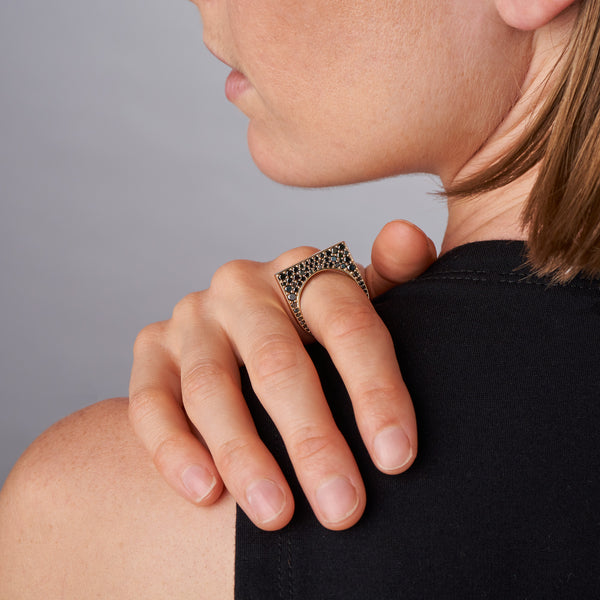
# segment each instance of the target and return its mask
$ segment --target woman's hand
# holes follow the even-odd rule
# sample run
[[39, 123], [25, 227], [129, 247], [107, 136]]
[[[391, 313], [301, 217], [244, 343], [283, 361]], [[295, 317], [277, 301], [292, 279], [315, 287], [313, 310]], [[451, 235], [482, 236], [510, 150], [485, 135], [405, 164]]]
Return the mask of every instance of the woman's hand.
[[[296, 248], [267, 263], [234, 261], [218, 269], [208, 290], [188, 295], [176, 305], [171, 319], [145, 327], [136, 338], [130, 388], [130, 418], [136, 432], [152, 456], [157, 467], [169, 484], [188, 500], [201, 505], [211, 504], [221, 495], [223, 483], [252, 521], [260, 528], [271, 531], [282, 527], [290, 520], [294, 509], [292, 494], [279, 467], [258, 436], [240, 389], [239, 365], [245, 364], [255, 391], [280, 432], [301, 485], [319, 521], [329, 529], [345, 529], [359, 520], [365, 505], [365, 491], [356, 463], [330, 412], [316, 371], [303, 345], [313, 340], [293, 320], [273, 274], [317, 251], [313, 248]], [[405, 471], [416, 457], [417, 433], [413, 407], [398, 367], [391, 336], [361, 289], [350, 278], [325, 272], [309, 280], [302, 297], [302, 311], [315, 338], [328, 350], [349, 392], [361, 436], [375, 464], [383, 472], [393, 474]], [[423, 272], [436, 257], [435, 248], [423, 232], [405, 221], [395, 221], [385, 226], [373, 244], [372, 263], [363, 273], [372, 297]]]

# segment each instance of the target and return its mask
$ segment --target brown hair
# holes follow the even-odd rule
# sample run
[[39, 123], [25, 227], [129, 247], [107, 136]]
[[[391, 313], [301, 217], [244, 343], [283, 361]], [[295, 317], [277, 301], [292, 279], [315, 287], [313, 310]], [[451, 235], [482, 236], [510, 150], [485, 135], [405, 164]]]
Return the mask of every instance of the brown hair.
[[446, 190], [448, 198], [461, 198], [499, 188], [517, 179], [539, 164], [539, 174], [525, 206], [523, 221], [529, 232], [528, 249], [528, 261], [538, 275], [550, 275], [555, 283], [565, 283], [580, 272], [589, 276], [600, 276], [600, 0], [582, 0], [569, 43], [559, 64], [560, 70], [547, 100], [527, 132], [508, 153], [483, 171], [460, 182]]

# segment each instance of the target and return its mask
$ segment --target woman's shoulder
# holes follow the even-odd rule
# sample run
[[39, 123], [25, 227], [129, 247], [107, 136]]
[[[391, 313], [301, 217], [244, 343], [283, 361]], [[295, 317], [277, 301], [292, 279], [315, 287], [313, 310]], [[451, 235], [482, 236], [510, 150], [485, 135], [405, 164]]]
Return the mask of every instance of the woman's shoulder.
[[93, 596], [119, 598], [146, 597], [194, 598], [203, 597], [233, 598], [235, 504], [227, 493], [212, 507], [199, 508], [183, 500], [164, 483], [127, 422], [127, 398], [115, 398], [101, 402], [70, 415], [52, 426], [31, 445], [14, 467], [0, 495], [0, 597], [36, 598], [41, 597], [79, 598]]

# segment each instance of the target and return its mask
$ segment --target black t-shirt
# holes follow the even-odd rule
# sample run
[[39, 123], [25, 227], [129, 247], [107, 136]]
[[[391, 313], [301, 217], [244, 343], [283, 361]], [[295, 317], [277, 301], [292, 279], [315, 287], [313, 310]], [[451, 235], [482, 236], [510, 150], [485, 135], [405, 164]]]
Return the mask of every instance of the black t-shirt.
[[314, 517], [296, 481], [279, 435], [258, 403], [244, 374], [245, 392], [260, 433], [283, 468], [296, 498], [296, 512], [290, 525], [278, 532], [262, 532], [237, 509], [235, 600], [387, 599], [494, 598], [501, 599], [600, 598], [600, 281], [580, 278], [562, 287], [532, 276], [524, 267], [524, 243], [499, 241], [468, 244], [446, 254], [420, 277], [377, 298], [374, 304], [393, 335], [402, 372], [415, 406], [419, 431], [419, 451], [415, 463], [404, 475], [386, 476], [374, 468], [358, 433], [345, 389], [325, 350], [316, 344], [310, 347], [334, 416], [357, 458], [367, 489], [367, 510], [357, 525], [343, 532], [326, 531]]

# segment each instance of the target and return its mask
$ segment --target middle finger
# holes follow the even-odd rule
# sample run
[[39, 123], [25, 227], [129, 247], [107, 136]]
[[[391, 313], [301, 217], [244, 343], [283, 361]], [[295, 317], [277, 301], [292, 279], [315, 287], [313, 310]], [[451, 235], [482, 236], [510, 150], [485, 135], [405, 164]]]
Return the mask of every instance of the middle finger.
[[237, 307], [228, 323], [230, 339], [235, 339], [238, 352], [248, 371], [254, 390], [282, 436], [299, 481], [317, 517], [324, 526], [331, 529], [344, 529], [355, 523], [363, 512], [366, 501], [364, 486], [354, 458], [344, 438], [335, 423], [321, 387], [317, 372], [301, 341], [295, 328], [282, 306], [276, 303], [255, 305], [251, 298], [245, 298]]

